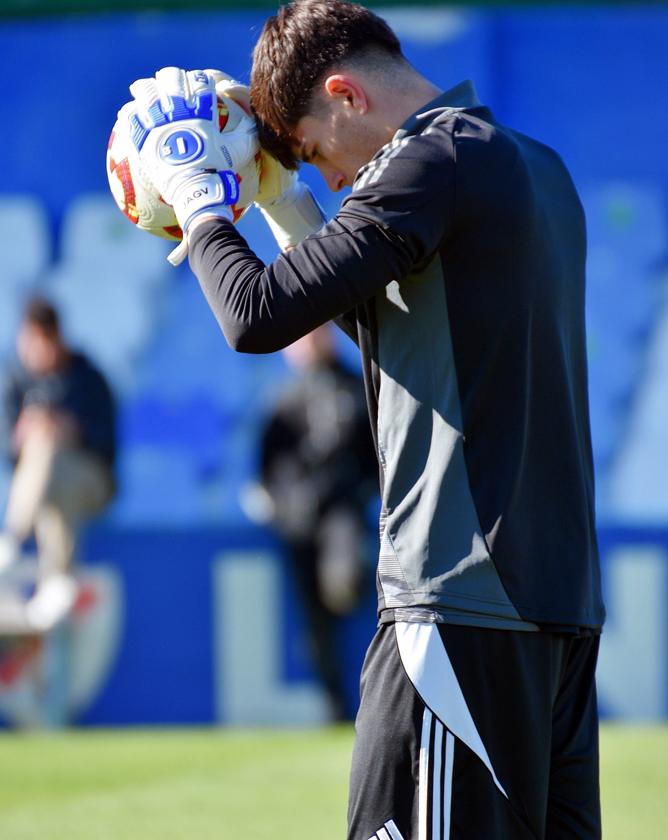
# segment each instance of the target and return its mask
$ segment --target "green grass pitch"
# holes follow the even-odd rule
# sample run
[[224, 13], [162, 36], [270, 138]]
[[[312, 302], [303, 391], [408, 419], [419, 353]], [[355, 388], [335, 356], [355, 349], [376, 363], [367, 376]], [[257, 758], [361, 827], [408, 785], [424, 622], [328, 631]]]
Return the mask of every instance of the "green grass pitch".
[[[352, 732], [347, 726], [319, 731], [133, 730], [75, 731], [53, 734], [0, 734], [0, 839], [5, 840], [214, 840], [342, 840], [345, 836], [345, 801]], [[657, 840], [668, 836], [668, 728], [608, 726], [602, 728], [602, 783], [605, 840]]]

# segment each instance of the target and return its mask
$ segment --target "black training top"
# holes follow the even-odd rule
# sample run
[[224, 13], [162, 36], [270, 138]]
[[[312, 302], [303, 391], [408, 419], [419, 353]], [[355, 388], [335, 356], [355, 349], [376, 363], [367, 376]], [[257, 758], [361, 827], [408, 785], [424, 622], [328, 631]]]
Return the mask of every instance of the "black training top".
[[585, 223], [581, 204], [564, 163], [551, 148], [498, 124], [488, 109], [480, 105], [469, 81], [445, 93], [416, 113], [357, 175], [350, 196], [323, 230], [265, 268], [230, 223], [218, 219], [195, 228], [191, 240], [191, 264], [230, 345], [241, 352], [264, 353], [280, 349], [328, 319], [334, 319], [357, 340], [362, 354], [367, 399], [381, 470], [381, 543], [378, 572], [380, 620], [432, 620], [526, 630], [548, 628], [599, 628], [604, 620], [594, 519], [594, 490], [588, 407], [584, 312]]
[[65, 412], [71, 415], [77, 423], [81, 447], [98, 455], [112, 468], [116, 452], [116, 423], [114, 399], [104, 377], [83, 353], [73, 352], [63, 369], [47, 375], [32, 375], [19, 363], [8, 373], [3, 383], [1, 424], [3, 429], [4, 447], [11, 457], [11, 432], [23, 408], [33, 405]]

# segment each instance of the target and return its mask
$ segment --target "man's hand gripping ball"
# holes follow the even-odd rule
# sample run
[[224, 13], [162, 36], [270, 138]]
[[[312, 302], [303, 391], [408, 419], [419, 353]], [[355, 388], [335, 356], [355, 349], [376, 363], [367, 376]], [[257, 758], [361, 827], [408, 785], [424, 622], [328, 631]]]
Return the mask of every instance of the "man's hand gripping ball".
[[195, 219], [217, 215], [236, 222], [253, 201], [258, 205], [282, 250], [287, 250], [321, 228], [325, 220], [324, 214], [306, 185], [258, 146], [255, 122], [251, 116], [249, 89], [218, 70], [188, 71], [170, 67], [160, 70], [154, 78], [138, 80], [129, 87], [134, 99], [121, 108], [111, 137], [107, 157], [107, 171], [113, 195], [122, 212], [141, 228], [160, 236], [184, 241], [167, 257], [174, 264], [180, 263], [187, 254], [188, 233]]
[[[318, 231], [326, 221], [325, 214], [306, 184], [300, 181], [296, 172], [287, 169], [265, 150], [260, 149], [261, 161], [261, 172], [259, 189], [255, 198], [255, 202], [269, 226], [281, 250], [286, 251], [298, 244], [309, 235]], [[225, 80], [218, 83], [217, 90], [225, 89], [225, 95], [242, 107], [247, 114], [251, 114], [250, 89], [225, 75]]]
[[202, 215], [217, 215], [235, 221], [239, 214], [234, 213], [240, 203], [240, 183], [245, 196], [244, 208], [253, 201], [259, 186], [259, 151], [254, 120], [233, 101], [227, 100], [230, 107], [236, 109], [237, 122], [232, 130], [221, 130], [218, 101], [240, 86], [220, 71], [186, 71], [171, 67], [160, 70], [154, 78], [137, 80], [129, 87], [134, 99], [121, 109], [117, 125], [130, 135], [134, 160], [130, 172], [136, 180], [138, 175], [149, 182], [164, 202], [171, 206], [184, 236], [183, 243], [168, 257], [175, 265], [186, 256], [188, 230], [194, 219]]

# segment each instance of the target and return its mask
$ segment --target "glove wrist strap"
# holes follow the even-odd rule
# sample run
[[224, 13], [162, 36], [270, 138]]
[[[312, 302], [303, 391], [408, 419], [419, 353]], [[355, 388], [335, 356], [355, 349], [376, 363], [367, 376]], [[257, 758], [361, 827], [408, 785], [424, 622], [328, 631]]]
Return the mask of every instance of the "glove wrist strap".
[[193, 218], [204, 211], [221, 215], [231, 220], [233, 216], [232, 212], [227, 205], [235, 204], [239, 198], [239, 186], [234, 172], [228, 170], [220, 172], [203, 172], [195, 174], [189, 177], [174, 190], [173, 201], [173, 208], [179, 224], [185, 235], [189, 224]]
[[284, 251], [296, 245], [308, 236], [320, 230], [326, 221], [325, 214], [309, 189], [303, 182], [298, 181], [279, 199], [271, 203], [258, 206], [269, 226], [280, 248]]

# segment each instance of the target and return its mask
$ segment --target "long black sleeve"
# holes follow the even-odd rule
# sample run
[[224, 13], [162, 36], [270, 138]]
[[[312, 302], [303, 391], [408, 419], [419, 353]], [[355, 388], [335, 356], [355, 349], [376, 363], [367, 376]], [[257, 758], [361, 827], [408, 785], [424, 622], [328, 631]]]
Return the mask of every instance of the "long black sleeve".
[[416, 266], [433, 256], [449, 227], [452, 216], [454, 166], [443, 158], [443, 140], [428, 136], [415, 138], [411, 146], [399, 143], [381, 180], [360, 178], [335, 218], [319, 232], [265, 267], [229, 221], [213, 220], [194, 229], [190, 242], [190, 264], [231, 347], [242, 352], [265, 353], [280, 349], [327, 321], [337, 319], [337, 324], [354, 337], [354, 318], [344, 317], [391, 282], [403, 280]]
[[190, 244], [190, 264], [230, 346], [237, 351], [252, 353], [269, 353], [285, 347], [323, 323], [342, 315], [372, 296], [389, 282], [403, 277], [411, 267], [412, 255], [400, 238], [381, 226], [353, 218], [339, 216], [322, 230], [288, 253], [280, 255], [271, 265], [264, 266], [232, 224], [222, 220], [214, 220], [195, 229]]

